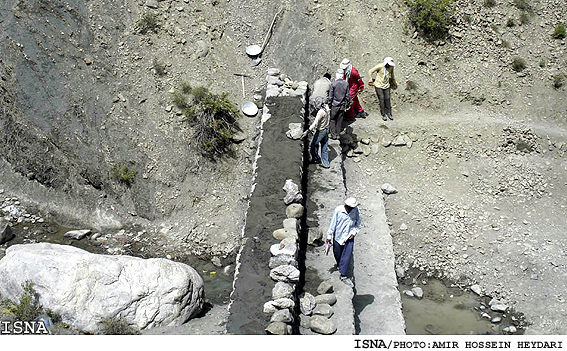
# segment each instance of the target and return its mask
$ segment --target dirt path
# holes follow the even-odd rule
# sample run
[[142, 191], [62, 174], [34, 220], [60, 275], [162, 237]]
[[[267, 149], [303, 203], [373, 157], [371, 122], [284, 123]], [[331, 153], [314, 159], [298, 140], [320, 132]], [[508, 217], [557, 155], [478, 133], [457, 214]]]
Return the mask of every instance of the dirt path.
[[[529, 326], [526, 333], [563, 334], [567, 331], [560, 321], [565, 317], [564, 297], [567, 281], [564, 271], [567, 240], [562, 236], [567, 195], [566, 159], [567, 133], [562, 128], [545, 123], [525, 124], [477, 107], [465, 106], [440, 114], [429, 111], [419, 111], [410, 105], [394, 111], [396, 120], [383, 122], [372, 109], [367, 119], [359, 119], [351, 125], [358, 139], [369, 138], [376, 152], [347, 159], [349, 189], [372, 198], [383, 183], [390, 183], [400, 191], [386, 198], [386, 211], [393, 239], [397, 266], [406, 268], [415, 267], [440, 277], [449, 277], [465, 287], [478, 282], [485, 293], [504, 301], [509, 307], [525, 314]], [[401, 133], [408, 145], [384, 147], [384, 142], [391, 142]]]

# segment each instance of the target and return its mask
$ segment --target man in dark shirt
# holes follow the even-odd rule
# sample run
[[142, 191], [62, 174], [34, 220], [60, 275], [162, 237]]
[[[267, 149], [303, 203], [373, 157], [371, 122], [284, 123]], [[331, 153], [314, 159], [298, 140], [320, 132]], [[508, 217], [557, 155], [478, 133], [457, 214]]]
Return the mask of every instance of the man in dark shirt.
[[344, 71], [341, 69], [337, 70], [335, 79], [331, 84], [331, 85], [327, 102], [331, 107], [330, 118], [330, 139], [338, 139], [340, 133], [342, 129], [342, 123], [346, 111], [351, 102], [351, 98], [350, 98], [348, 82], [344, 80]]

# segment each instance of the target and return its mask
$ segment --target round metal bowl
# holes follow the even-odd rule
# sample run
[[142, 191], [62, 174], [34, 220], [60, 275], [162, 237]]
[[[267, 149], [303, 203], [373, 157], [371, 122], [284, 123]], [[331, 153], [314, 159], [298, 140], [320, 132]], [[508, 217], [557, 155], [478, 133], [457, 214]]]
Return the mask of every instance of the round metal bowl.
[[251, 45], [246, 47], [246, 51], [247, 55], [252, 56], [258, 56], [261, 52], [261, 47], [258, 45]]
[[241, 107], [242, 112], [247, 116], [254, 116], [258, 113], [258, 109], [257, 105], [253, 102], [249, 101], [245, 102], [244, 102]]

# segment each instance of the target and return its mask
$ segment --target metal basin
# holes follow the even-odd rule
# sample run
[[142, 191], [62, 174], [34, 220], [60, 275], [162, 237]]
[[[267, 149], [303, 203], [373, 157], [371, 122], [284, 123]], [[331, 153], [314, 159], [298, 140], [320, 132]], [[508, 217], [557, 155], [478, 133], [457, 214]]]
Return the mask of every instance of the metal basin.
[[246, 51], [247, 55], [254, 57], [259, 55], [260, 54], [262, 49], [261, 48], [259, 45], [251, 45], [246, 47]]
[[242, 112], [247, 116], [254, 116], [258, 113], [258, 109], [257, 105], [253, 102], [249, 101], [245, 102], [244, 102], [241, 107]]

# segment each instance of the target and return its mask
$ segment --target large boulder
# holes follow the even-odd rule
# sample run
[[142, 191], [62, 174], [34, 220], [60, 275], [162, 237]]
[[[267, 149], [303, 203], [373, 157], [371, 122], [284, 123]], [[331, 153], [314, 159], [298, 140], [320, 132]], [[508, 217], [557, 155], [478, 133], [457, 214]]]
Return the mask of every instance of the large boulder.
[[0, 294], [4, 297], [17, 301], [23, 292], [22, 283], [30, 280], [39, 294], [41, 304], [62, 316], [63, 321], [79, 329], [93, 331], [98, 329], [101, 321], [108, 318], [122, 318], [141, 329], [162, 326], [174, 326], [182, 324], [201, 311], [204, 303], [203, 280], [193, 268], [187, 265], [160, 258], [144, 259], [126, 256], [97, 255], [72, 246], [43, 243], [37, 244], [15, 245], [8, 248], [5, 256], [0, 262]]

